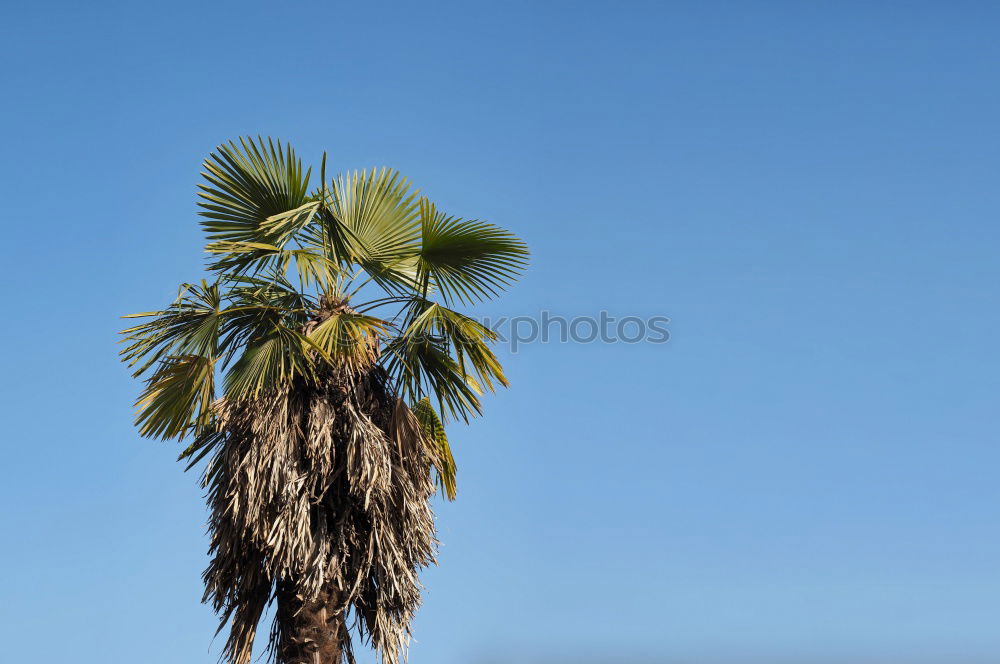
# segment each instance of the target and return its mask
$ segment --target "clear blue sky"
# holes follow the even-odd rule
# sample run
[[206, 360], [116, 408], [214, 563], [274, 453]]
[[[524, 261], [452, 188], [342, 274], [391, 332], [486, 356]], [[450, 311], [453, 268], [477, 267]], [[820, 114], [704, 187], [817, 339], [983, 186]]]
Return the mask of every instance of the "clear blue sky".
[[202, 269], [194, 194], [201, 159], [222, 140], [249, 132], [283, 137], [311, 161], [328, 149], [334, 170], [385, 164], [402, 170], [447, 211], [508, 226], [530, 241], [534, 264], [516, 290], [479, 313], [669, 315], [672, 340], [666, 345], [531, 345], [504, 357], [514, 387], [490, 401], [485, 420], [453, 430], [460, 470], [459, 502], [440, 506], [441, 568], [431, 571], [411, 659], [416, 664], [747, 661], [781, 655], [806, 663], [841, 655], [868, 662], [1000, 660], [1000, 450], [998, 446], [1000, 219], [1000, 5], [987, 2], [691, 2], [289, 3], [7, 3], [1, 11], [4, 259], [9, 274], [3, 342], [4, 480], [0, 482], [3, 660], [165, 664], [215, 661], [214, 618], [199, 602], [206, 545], [201, 491], [174, 461], [176, 446], [138, 440], [129, 422], [136, 388], [116, 359], [119, 315], [160, 306]]

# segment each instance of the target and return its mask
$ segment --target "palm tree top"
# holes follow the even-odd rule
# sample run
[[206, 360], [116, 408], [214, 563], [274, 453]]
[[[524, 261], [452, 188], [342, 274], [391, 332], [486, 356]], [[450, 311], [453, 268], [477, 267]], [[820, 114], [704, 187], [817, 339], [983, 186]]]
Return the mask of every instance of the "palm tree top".
[[498, 360], [488, 346], [496, 334], [454, 308], [492, 298], [509, 285], [526, 266], [528, 251], [524, 242], [493, 224], [445, 215], [398, 173], [386, 168], [350, 172], [327, 181], [325, 153], [318, 186], [310, 187], [311, 168], [305, 169], [292, 147], [270, 139], [244, 138], [222, 145], [205, 161], [199, 201], [207, 242], [209, 280], [182, 284], [178, 298], [166, 309], [130, 315], [145, 321], [126, 330], [123, 356], [136, 375], [149, 377], [138, 403], [137, 424], [145, 437], [180, 438], [206, 430], [217, 395], [216, 374], [222, 373], [222, 397], [231, 400], [252, 398], [296, 379], [313, 379], [324, 366], [358, 366], [377, 348], [377, 362], [388, 371], [397, 390], [413, 405], [428, 398], [444, 420], [479, 415], [481, 393], [507, 383]]
[[206, 595], [231, 629], [224, 656], [234, 664], [248, 663], [260, 615], [268, 602], [278, 599], [278, 613], [270, 641], [277, 662], [295, 662], [314, 640], [307, 617], [341, 621], [326, 637], [331, 651], [353, 662], [345, 619], [350, 609], [387, 663], [403, 649], [420, 595], [415, 570], [434, 560], [433, 516], [426, 503], [436, 484], [448, 499], [456, 497], [456, 467], [444, 426], [450, 419], [467, 420], [481, 412], [480, 396], [508, 383], [490, 346], [495, 332], [455, 309], [497, 296], [526, 268], [528, 253], [525, 243], [496, 225], [443, 214], [396, 172], [387, 168], [356, 171], [328, 179], [324, 153], [316, 185], [291, 146], [258, 137], [223, 144], [205, 161], [199, 203], [206, 240], [208, 278], [181, 285], [177, 299], [163, 309], [131, 315], [142, 321], [124, 331], [122, 358], [146, 384], [137, 401], [136, 423], [142, 436], [190, 441], [179, 457], [191, 467], [209, 456], [203, 482], [209, 489], [213, 560], [205, 574]]

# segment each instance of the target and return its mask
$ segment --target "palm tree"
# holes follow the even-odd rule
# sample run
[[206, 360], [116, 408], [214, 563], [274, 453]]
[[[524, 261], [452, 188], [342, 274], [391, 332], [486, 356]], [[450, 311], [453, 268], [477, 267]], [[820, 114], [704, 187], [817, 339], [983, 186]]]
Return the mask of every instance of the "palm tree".
[[275, 604], [267, 651], [277, 664], [335, 664], [353, 661], [352, 632], [377, 650], [386, 664], [406, 654], [412, 616], [420, 603], [419, 569], [434, 562], [436, 539], [430, 499], [437, 489], [454, 500], [456, 468], [443, 425], [481, 414], [480, 395], [508, 382], [490, 346], [495, 333], [452, 307], [470, 305], [500, 293], [527, 265], [527, 245], [493, 224], [450, 217], [410, 189], [409, 182], [389, 169], [355, 172], [326, 181], [326, 155], [316, 189], [291, 147], [261, 138], [223, 144], [205, 162], [199, 204], [207, 239], [209, 279], [182, 285], [177, 300], [162, 310], [133, 315], [146, 320], [124, 331], [123, 359], [146, 384], [137, 402], [136, 423], [142, 436], [190, 441], [179, 457], [191, 467], [208, 458], [203, 477], [210, 514], [210, 563], [204, 574], [205, 596], [230, 630], [222, 658], [232, 664], [248, 664], [263, 611]]

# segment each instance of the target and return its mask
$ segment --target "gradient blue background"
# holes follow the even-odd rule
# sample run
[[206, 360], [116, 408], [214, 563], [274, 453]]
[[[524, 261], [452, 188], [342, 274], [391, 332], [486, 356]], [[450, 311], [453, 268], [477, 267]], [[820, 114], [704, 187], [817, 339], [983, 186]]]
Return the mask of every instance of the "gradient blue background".
[[410, 660], [416, 664], [709, 661], [1000, 661], [1000, 450], [997, 446], [1000, 110], [1000, 5], [988, 2], [733, 2], [253, 3], [5, 3], [0, 16], [3, 88], [3, 264], [6, 268], [2, 366], [3, 451], [0, 633], [6, 662], [71, 661], [81, 664], [213, 662], [222, 638], [209, 647], [215, 619], [199, 602], [205, 557], [204, 510], [196, 476], [173, 462], [178, 446], [138, 440], [130, 424], [135, 385], [116, 359], [119, 315], [166, 304], [180, 281], [199, 278], [202, 258], [194, 194], [201, 159], [225, 138], [257, 132], [289, 139], [310, 162], [328, 149], [334, 170], [386, 164], [400, 169], [450, 213], [493, 220], [528, 239], [534, 264], [515, 290], [480, 314], [665, 315], [672, 319], [668, 345], [537, 344], [503, 355], [514, 387], [489, 402], [486, 419], [451, 432], [460, 465], [460, 501], [440, 505], [441, 567], [431, 571]]

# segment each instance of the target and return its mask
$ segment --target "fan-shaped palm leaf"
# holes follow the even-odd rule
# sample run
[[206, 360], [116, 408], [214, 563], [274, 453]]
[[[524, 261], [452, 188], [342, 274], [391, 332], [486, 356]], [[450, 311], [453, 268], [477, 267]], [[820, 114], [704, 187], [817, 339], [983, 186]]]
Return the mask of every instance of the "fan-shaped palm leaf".
[[408, 401], [415, 402], [427, 396], [434, 397], [442, 414], [467, 421], [471, 417], [481, 413], [481, 405], [479, 397], [484, 391], [472, 375], [464, 371], [450, 353], [448, 343], [443, 338], [426, 335], [402, 335], [388, 342], [383, 357], [387, 370], [400, 391]]
[[331, 239], [331, 246], [344, 248], [341, 258], [359, 265], [385, 288], [412, 287], [415, 270], [414, 260], [419, 247], [419, 212], [416, 193], [410, 191], [410, 183], [396, 172], [384, 168], [380, 170], [362, 171], [340, 176], [332, 182], [326, 207], [328, 214], [323, 215], [326, 233]]
[[506, 387], [508, 383], [504, 375], [500, 363], [488, 346], [489, 342], [495, 341], [496, 335], [493, 331], [471, 318], [441, 305], [415, 297], [412, 301], [413, 319], [403, 333], [404, 337], [427, 337], [439, 339], [445, 344], [456, 359], [460, 372], [467, 375], [474, 372], [477, 384], [491, 391], [495, 390], [495, 382]]
[[420, 217], [421, 239], [418, 268], [421, 279], [438, 288], [447, 301], [458, 301], [467, 304], [493, 297], [510, 284], [525, 267], [529, 253], [525, 244], [507, 231], [488, 223], [474, 220], [464, 220], [446, 215], [438, 211], [434, 205], [425, 199], [420, 199]]
[[297, 331], [278, 324], [266, 335], [248, 342], [241, 355], [229, 369], [224, 378], [224, 388], [227, 399], [234, 402], [255, 398], [263, 393], [286, 387], [295, 377], [307, 377], [312, 375], [313, 363], [309, 350], [319, 350], [309, 338]]
[[126, 346], [122, 352], [123, 359], [131, 368], [138, 366], [133, 375], [139, 377], [159, 361], [171, 355], [187, 355], [214, 356], [216, 352], [222, 302], [222, 295], [217, 284], [210, 285], [203, 279], [200, 285], [182, 284], [178, 298], [165, 310], [130, 315], [125, 318], [151, 318], [147, 322], [128, 328], [122, 332]]
[[204, 163], [206, 185], [199, 185], [204, 229], [210, 241], [262, 242], [273, 244], [274, 227], [281, 215], [297, 210], [307, 203], [310, 169], [303, 173], [301, 162], [289, 145], [283, 150], [280, 141], [247, 138], [219, 146]]
[[147, 386], [136, 402], [137, 410], [136, 423], [143, 436], [163, 438], [181, 438], [191, 430], [197, 432], [206, 428], [211, 418], [211, 405], [214, 398], [214, 360], [209, 357], [195, 355], [169, 356], [147, 382]]

